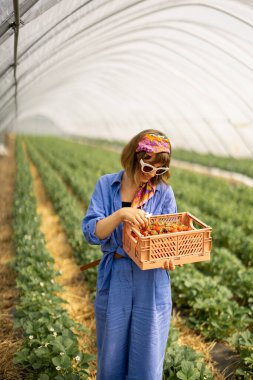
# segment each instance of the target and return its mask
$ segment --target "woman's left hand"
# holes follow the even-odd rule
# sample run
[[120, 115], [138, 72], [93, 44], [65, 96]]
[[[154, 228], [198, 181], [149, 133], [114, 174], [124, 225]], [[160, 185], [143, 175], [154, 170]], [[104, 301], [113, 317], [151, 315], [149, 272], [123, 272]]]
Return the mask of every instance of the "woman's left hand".
[[[174, 271], [176, 267], [173, 259], [170, 259], [165, 261], [163, 266], [161, 267], [162, 269]], [[178, 265], [181, 267], [184, 265], [180, 264]]]

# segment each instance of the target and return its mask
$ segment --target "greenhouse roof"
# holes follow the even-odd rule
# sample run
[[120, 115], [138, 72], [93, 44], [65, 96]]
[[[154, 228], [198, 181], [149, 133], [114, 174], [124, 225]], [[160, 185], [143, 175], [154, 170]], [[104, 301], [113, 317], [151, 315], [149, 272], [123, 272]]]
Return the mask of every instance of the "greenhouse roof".
[[253, 1], [241, 0], [214, 0], [204, 1], [162, 0], [92, 0], [2, 0], [0, 4], [0, 131], [20, 131], [46, 133], [59, 133], [109, 139], [126, 140], [142, 129], [155, 128], [164, 131], [171, 139], [175, 147], [236, 157], [253, 156]]

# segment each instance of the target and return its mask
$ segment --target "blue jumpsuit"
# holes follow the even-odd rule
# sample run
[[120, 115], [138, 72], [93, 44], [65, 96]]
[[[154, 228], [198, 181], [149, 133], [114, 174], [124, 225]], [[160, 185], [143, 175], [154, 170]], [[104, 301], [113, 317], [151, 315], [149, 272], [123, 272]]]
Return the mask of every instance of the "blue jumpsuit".
[[[97, 288], [95, 306], [98, 357], [97, 380], [161, 380], [163, 367], [164, 356], [169, 329], [172, 306], [169, 274], [166, 270], [156, 269], [143, 271], [127, 256], [122, 246], [122, 222], [110, 236], [102, 240], [98, 239], [95, 234], [95, 230], [97, 221], [106, 217], [122, 207], [120, 189], [123, 170], [115, 174], [110, 174], [102, 176], [97, 183], [94, 191], [85, 217], [82, 224], [83, 232], [87, 241], [92, 244], [101, 245], [103, 256], [98, 269]], [[157, 187], [154, 196], [143, 206], [144, 210], [155, 215], [177, 212], [176, 203], [172, 188], [161, 182]], [[116, 252], [122, 255], [124, 259], [113, 259], [113, 254]]]

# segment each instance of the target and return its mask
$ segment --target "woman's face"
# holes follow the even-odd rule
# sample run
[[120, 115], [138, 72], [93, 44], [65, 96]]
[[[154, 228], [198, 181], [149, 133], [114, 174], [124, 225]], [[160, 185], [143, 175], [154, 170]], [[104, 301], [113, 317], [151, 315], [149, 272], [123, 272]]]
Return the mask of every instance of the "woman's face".
[[[140, 171], [140, 182], [141, 184], [146, 183], [152, 178], [156, 176], [156, 174], [155, 170], [147, 173], [142, 172], [144, 171]], [[164, 166], [160, 163], [154, 163], [155, 159], [155, 154], [153, 154], [143, 159], [143, 162], [151, 165], [157, 168]]]

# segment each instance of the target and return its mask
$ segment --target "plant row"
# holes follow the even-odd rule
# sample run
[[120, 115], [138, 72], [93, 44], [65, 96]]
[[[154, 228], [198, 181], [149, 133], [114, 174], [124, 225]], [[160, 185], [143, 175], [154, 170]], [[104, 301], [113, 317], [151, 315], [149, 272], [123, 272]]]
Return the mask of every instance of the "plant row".
[[13, 265], [17, 273], [17, 287], [19, 291], [19, 304], [16, 306], [14, 324], [21, 332], [23, 336], [23, 343], [21, 349], [15, 354], [14, 363], [27, 371], [27, 379], [50, 380], [48, 379], [62, 380], [87, 379], [89, 355], [82, 352], [78, 349], [77, 331], [84, 329], [81, 325], [74, 322], [68, 315], [66, 311], [62, 306], [64, 302], [57, 294], [63, 290], [55, 282], [55, 278], [60, 274], [54, 270], [54, 261], [45, 248], [44, 238], [40, 231], [40, 222], [36, 210], [36, 201], [34, 195], [30, 170], [20, 140], [17, 140], [16, 154], [17, 172], [13, 217], [13, 229], [14, 243], [16, 255]]
[[[222, 247], [226, 247], [237, 256], [239, 257], [246, 266], [250, 267], [253, 262], [253, 237], [250, 231], [252, 231], [253, 219], [252, 213], [246, 211], [249, 207], [247, 202], [238, 201], [237, 196], [233, 198], [231, 192], [239, 195], [241, 187], [230, 188], [224, 181], [183, 171], [176, 171], [173, 174], [173, 187], [176, 194], [177, 200], [180, 207], [180, 201], [189, 206], [188, 209], [201, 206], [201, 216], [205, 217], [205, 221], [215, 229], [215, 245]], [[194, 185], [191, 184], [189, 178], [193, 181], [195, 181]], [[253, 198], [253, 191], [248, 201]], [[221, 185], [215, 187], [217, 183]]]
[[253, 174], [252, 159], [237, 159], [232, 157], [228, 157], [218, 156], [211, 154], [203, 154], [195, 152], [178, 149], [173, 149], [173, 157], [176, 159], [189, 162], [194, 163], [200, 164], [209, 167], [214, 167], [229, 171], [234, 172], [240, 173], [253, 178]]
[[[183, 196], [191, 202], [194, 203], [202, 204], [203, 209], [206, 213], [210, 213], [221, 220], [228, 221], [237, 228], [240, 225], [245, 233], [249, 233], [251, 230], [251, 224], [253, 221], [253, 217], [251, 213], [238, 213], [238, 205], [243, 208], [253, 204], [253, 193], [251, 189], [239, 184], [232, 184], [227, 181], [226, 180], [208, 176], [204, 174], [200, 175], [196, 173], [180, 169], [174, 169], [172, 179], [173, 185], [178, 187], [178, 196]], [[179, 190], [182, 182], [187, 183], [186, 189]]]
[[[75, 197], [71, 194], [59, 175], [56, 172], [29, 142], [28, 147], [28, 151], [31, 159], [36, 166], [41, 177], [45, 189], [53, 204], [54, 209], [61, 219], [61, 223], [66, 233], [69, 242], [73, 251], [73, 255], [79, 264], [85, 264], [101, 257], [101, 252], [99, 248], [88, 244], [84, 239], [81, 227], [81, 223], [84, 216], [79, 203]], [[90, 288], [94, 293], [96, 281], [96, 269], [90, 268], [88, 277], [85, 277]]]
[[[253, 314], [253, 290], [252, 286], [253, 270], [252, 268], [247, 268], [242, 264], [241, 260], [234, 255], [226, 248], [220, 247], [215, 244], [216, 239], [214, 239], [213, 247], [211, 253], [211, 261], [196, 263], [195, 268], [208, 278], [215, 279], [219, 283], [226, 286], [233, 294], [233, 299], [237, 301], [240, 306], [244, 306], [247, 308], [249, 317], [252, 318]], [[198, 208], [195, 207], [191, 210], [194, 214], [199, 216], [203, 220], [207, 221], [208, 217], [203, 216]], [[180, 204], [186, 209], [186, 205], [182, 201]], [[214, 227], [212, 234], [214, 235], [216, 231]]]

